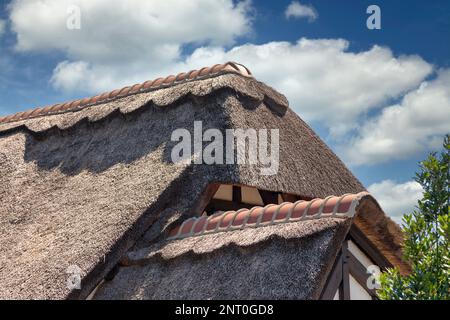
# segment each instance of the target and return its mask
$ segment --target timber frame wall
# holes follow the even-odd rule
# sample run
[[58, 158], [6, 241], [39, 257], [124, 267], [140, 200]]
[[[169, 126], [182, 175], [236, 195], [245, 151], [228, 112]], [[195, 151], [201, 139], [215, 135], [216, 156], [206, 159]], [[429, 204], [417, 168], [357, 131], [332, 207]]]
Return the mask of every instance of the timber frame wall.
[[383, 271], [392, 266], [386, 259], [357, 227], [353, 225], [336, 258], [334, 264], [321, 295], [321, 300], [330, 300], [334, 299], [336, 292], [339, 292], [339, 300], [350, 300], [350, 275], [357, 281], [372, 298], [373, 300], [377, 299], [375, 289], [368, 288], [367, 281], [371, 274], [367, 272], [367, 268], [362, 264], [348, 248], [348, 241], [353, 241], [364, 254], [369, 258]]

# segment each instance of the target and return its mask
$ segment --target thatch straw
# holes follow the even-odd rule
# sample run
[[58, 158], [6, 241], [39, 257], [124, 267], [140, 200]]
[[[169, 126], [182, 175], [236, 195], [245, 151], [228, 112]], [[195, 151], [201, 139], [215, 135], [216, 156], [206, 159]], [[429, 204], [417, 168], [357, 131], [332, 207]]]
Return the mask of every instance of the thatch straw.
[[327, 217], [256, 227], [246, 227], [218, 233], [210, 233], [178, 239], [164, 239], [146, 248], [129, 252], [121, 261], [121, 266], [116, 276], [99, 287], [95, 295], [95, 299], [287, 299], [318, 299], [322, 292], [326, 281], [351, 225], [355, 223], [383, 255], [389, 263], [407, 272], [409, 266], [401, 260], [401, 233], [397, 225], [384, 229], [389, 222], [372, 196], [364, 195], [357, 205], [354, 218], [340, 218]]
[[105, 282], [96, 293], [95, 299], [266, 299], [318, 299], [330, 269], [350, 224], [350, 219], [324, 218], [312, 221], [303, 221], [277, 225], [231, 231], [224, 234], [212, 234], [157, 244], [151, 248], [129, 253], [127, 261], [130, 266], [122, 267], [112, 281]]
[[[68, 298], [86, 297], [94, 287], [159, 216], [165, 209], [171, 209], [175, 216], [187, 212], [209, 183], [218, 182], [250, 185], [262, 189], [296, 194], [311, 197], [323, 197], [333, 194], [356, 193], [365, 189], [336, 156], [288, 106], [285, 98], [260, 82], [237, 75], [228, 74], [213, 78], [191, 82], [148, 93], [138, 94], [74, 112], [37, 118], [0, 125], [0, 298]], [[275, 176], [261, 176], [258, 167], [246, 165], [199, 165], [179, 166], [170, 162], [170, 152], [174, 143], [170, 142], [171, 132], [178, 128], [192, 129], [194, 120], [202, 120], [205, 128], [280, 128], [280, 170]], [[84, 274], [81, 290], [68, 290], [66, 269], [72, 265], [78, 265]]]

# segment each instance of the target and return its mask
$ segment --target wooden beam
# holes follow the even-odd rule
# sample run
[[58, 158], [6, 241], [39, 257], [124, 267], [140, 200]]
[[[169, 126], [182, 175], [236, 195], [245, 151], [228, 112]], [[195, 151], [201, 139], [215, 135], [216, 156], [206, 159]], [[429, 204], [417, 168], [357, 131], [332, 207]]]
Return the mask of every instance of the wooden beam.
[[242, 193], [241, 188], [242, 187], [233, 185], [232, 190], [232, 201], [237, 203], [241, 203], [242, 201]]
[[212, 183], [207, 186], [202, 193], [197, 199], [195, 202], [194, 206], [189, 210], [189, 215], [192, 216], [197, 216], [201, 215], [207, 206], [210, 202], [214, 195], [217, 191], [220, 185], [220, 184], [216, 183]]
[[329, 277], [326, 283], [320, 299], [323, 300], [333, 300], [337, 290], [339, 289], [342, 282], [342, 255], [341, 252], [335, 262]]
[[367, 281], [370, 275], [367, 271], [366, 267], [349, 251], [348, 252], [348, 257], [349, 257], [348, 261], [349, 271], [350, 273], [356, 280], [367, 292], [372, 298], [373, 299], [377, 299], [376, 290], [374, 289], [369, 289], [367, 286]]
[[299, 200], [310, 201], [314, 198], [305, 196], [299, 195], [297, 195], [285, 193], [281, 193], [281, 198], [282, 196], [283, 201], [290, 202], [295, 202]]
[[293, 203], [297, 201], [298, 199], [299, 201], [299, 197], [296, 196], [291, 194], [282, 193], [281, 196], [283, 200], [283, 201], [287, 202], [291, 202]]
[[260, 195], [264, 205], [273, 204], [278, 204], [278, 192], [274, 192], [257, 189]]
[[347, 241], [344, 241], [343, 245], [342, 246], [342, 257], [343, 261], [342, 272], [343, 273], [342, 278], [342, 280], [343, 278], [341, 290], [342, 288], [342, 299], [345, 300], [350, 300], [350, 289], [349, 268], [349, 253]]
[[361, 230], [354, 225], [352, 225], [349, 233], [351, 238], [369, 258], [370, 258], [382, 269], [392, 268], [393, 266], [376, 247], [364, 234]]
[[205, 211], [210, 215], [220, 210], [221, 211], [236, 211], [243, 208], [251, 209], [254, 205], [244, 203], [240, 203], [236, 202], [217, 199], [212, 199], [206, 208]]

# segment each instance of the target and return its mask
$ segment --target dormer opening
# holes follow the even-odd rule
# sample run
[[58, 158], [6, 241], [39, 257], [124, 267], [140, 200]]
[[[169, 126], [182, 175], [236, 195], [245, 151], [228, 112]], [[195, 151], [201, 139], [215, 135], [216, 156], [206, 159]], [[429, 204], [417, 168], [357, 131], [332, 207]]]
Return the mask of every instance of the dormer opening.
[[218, 212], [235, 211], [245, 208], [249, 209], [256, 206], [265, 206], [269, 204], [280, 204], [284, 202], [294, 202], [298, 200], [311, 200], [311, 198], [305, 197], [274, 191], [263, 190], [256, 187], [242, 185], [220, 184], [204, 210], [202, 215], [210, 216]]

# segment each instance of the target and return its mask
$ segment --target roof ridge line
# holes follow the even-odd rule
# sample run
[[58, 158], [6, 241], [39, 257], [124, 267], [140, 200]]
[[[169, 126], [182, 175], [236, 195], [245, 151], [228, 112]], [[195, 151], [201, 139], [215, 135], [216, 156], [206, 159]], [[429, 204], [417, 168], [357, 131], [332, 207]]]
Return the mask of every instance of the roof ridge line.
[[[185, 238], [205, 235], [248, 228], [255, 228], [272, 225], [310, 220], [317, 220], [323, 218], [351, 218], [355, 215], [357, 206], [362, 198], [366, 196], [370, 196], [370, 193], [364, 191], [356, 194], [346, 194], [339, 196], [329, 196], [323, 199], [317, 198], [308, 201], [300, 200], [294, 203], [290, 202], [284, 202], [280, 204], [269, 204], [263, 207], [257, 206], [247, 209], [243, 208], [236, 211], [228, 211], [220, 213], [216, 213], [207, 217], [192, 217], [186, 220], [180, 225], [170, 231], [167, 240], [176, 240]], [[288, 207], [287, 211], [281, 212], [282, 207]], [[272, 212], [268, 211], [272, 208]]]
[[82, 110], [82, 109], [136, 94], [150, 92], [188, 82], [210, 78], [226, 74], [233, 73], [245, 77], [252, 78], [253, 76], [249, 69], [243, 65], [238, 63], [230, 61], [222, 64], [216, 64], [210, 67], [204, 67], [200, 69], [194, 69], [187, 72], [182, 72], [176, 75], [170, 75], [165, 77], [161, 77], [151, 80], [129, 86], [127, 86], [97, 95], [76, 100], [39, 107], [22, 112], [18, 112], [8, 116], [0, 117], [0, 124], [9, 123], [50, 115], [60, 114], [68, 112], [73, 112]]

